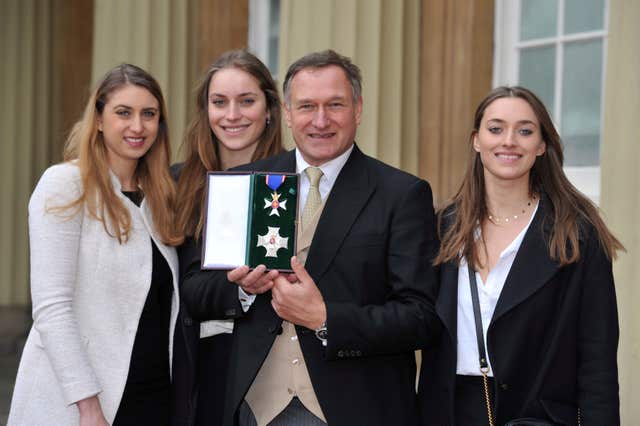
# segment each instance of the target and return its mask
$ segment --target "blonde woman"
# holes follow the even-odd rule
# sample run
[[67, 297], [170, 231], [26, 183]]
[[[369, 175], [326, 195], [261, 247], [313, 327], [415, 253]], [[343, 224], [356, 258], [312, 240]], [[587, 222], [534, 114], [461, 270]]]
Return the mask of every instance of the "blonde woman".
[[182, 242], [173, 227], [174, 185], [168, 169], [170, 154], [165, 104], [159, 85], [151, 75], [136, 66], [123, 64], [108, 72], [93, 93], [80, 120], [69, 135], [65, 152], [65, 161], [46, 170], [33, 193], [29, 205], [31, 284], [34, 323], [26, 343], [19, 369], [9, 417], [9, 425], [168, 425], [168, 409], [172, 336], [178, 309], [178, 261], [174, 246]]

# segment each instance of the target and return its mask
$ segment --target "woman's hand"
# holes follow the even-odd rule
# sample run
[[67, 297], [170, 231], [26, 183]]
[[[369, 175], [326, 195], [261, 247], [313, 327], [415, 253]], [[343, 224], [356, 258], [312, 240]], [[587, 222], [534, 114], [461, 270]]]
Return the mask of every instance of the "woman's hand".
[[261, 294], [271, 290], [274, 284], [274, 280], [279, 276], [278, 270], [271, 270], [267, 272], [265, 265], [260, 265], [251, 271], [247, 265], [232, 270], [227, 273], [227, 279], [239, 285], [246, 294]]
[[76, 402], [80, 413], [80, 426], [109, 426], [109, 424], [106, 420], [103, 414], [100, 403], [96, 395]]

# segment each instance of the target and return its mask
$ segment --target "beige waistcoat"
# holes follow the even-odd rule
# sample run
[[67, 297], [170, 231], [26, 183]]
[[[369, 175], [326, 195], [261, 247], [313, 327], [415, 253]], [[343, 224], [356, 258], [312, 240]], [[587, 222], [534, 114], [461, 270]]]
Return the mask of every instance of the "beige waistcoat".
[[[245, 398], [254, 414], [258, 426], [265, 426], [284, 410], [294, 396], [299, 398], [305, 407], [315, 415], [326, 422], [325, 418], [315, 394], [298, 340], [294, 325], [284, 320], [282, 324], [283, 331], [275, 340], [267, 357], [252, 384]], [[298, 233], [297, 244], [297, 258], [304, 265], [314, 233], [324, 206], [324, 201], [309, 224]]]

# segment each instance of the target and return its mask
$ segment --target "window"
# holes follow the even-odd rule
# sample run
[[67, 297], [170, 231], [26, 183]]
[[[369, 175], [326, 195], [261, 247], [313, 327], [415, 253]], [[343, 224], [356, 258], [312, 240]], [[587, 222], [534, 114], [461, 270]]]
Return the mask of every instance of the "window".
[[552, 114], [564, 144], [565, 171], [573, 183], [595, 202], [599, 202], [600, 188], [600, 160], [604, 74], [607, 28], [607, 0], [497, 0], [496, 7], [494, 85], [522, 85], [534, 91], [542, 100]]
[[252, 52], [266, 64], [274, 77], [277, 76], [278, 69], [278, 53], [280, 13], [280, 0], [250, 0], [249, 5], [249, 29], [248, 40], [249, 50]]

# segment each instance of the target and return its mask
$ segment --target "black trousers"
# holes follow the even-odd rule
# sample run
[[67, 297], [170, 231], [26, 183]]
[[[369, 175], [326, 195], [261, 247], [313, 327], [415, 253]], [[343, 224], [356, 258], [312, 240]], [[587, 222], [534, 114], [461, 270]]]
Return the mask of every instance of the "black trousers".
[[221, 425], [223, 421], [223, 413], [227, 384], [228, 367], [230, 363], [232, 334], [224, 333], [200, 339], [198, 353], [197, 379], [199, 388], [195, 422], [196, 426], [202, 426]]
[[[488, 417], [483, 380], [481, 376], [468, 376], [456, 375], [455, 398], [455, 426], [485, 426], [489, 424]], [[494, 380], [490, 376], [489, 381], [489, 393], [493, 410], [494, 398], [493, 386]]]
[[[328, 425], [308, 410], [297, 397], [294, 397], [287, 407], [270, 422], [267, 426], [326, 426]], [[243, 401], [238, 412], [238, 426], [256, 426], [257, 422], [250, 407], [246, 401]]]

